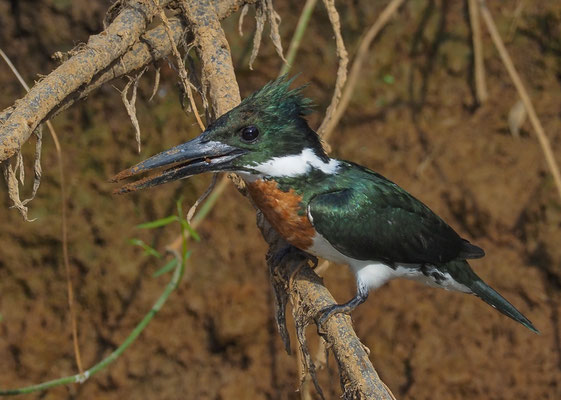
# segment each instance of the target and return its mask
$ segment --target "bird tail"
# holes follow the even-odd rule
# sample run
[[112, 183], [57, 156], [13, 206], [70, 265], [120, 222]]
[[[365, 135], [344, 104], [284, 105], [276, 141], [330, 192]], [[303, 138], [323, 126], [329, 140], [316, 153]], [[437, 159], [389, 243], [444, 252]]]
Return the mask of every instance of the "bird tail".
[[533, 332], [539, 334], [539, 332], [533, 325], [531, 321], [527, 318], [495, 290], [488, 285], [480, 278], [474, 272], [466, 261], [454, 261], [446, 264], [447, 269], [452, 277], [457, 281], [468, 287], [472, 292], [475, 295], [491, 306], [512, 319], [518, 322]]

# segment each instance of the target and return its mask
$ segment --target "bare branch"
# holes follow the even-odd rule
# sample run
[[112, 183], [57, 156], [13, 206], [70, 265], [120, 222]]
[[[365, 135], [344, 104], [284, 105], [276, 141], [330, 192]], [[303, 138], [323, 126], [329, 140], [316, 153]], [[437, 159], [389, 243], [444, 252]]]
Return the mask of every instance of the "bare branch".
[[[160, 26], [145, 33], [147, 17], [152, 18], [156, 11], [153, 3], [136, 0], [127, 3], [127, 5], [106, 30], [98, 35], [92, 36], [84, 48], [35, 85], [30, 92], [15, 105], [0, 112], [0, 122], [7, 122], [0, 126], [0, 161], [4, 160], [15, 153], [29, 137], [37, 125], [67, 108], [77, 100], [85, 97], [103, 84], [115, 78], [126, 75], [168, 55], [171, 51], [171, 45], [166, 35], [165, 28]], [[252, 4], [257, 0], [223, 0], [213, 5], [219, 19], [224, 19], [246, 4]], [[186, 26], [182, 21], [172, 17], [169, 23], [177, 44], [183, 36]], [[164, 5], [170, 2], [161, 0], [160, 5]]]
[[[237, 105], [240, 101], [239, 89], [236, 81], [228, 44], [223, 31], [209, 1], [191, 0], [183, 3], [196, 40], [197, 50], [202, 63], [203, 79], [208, 86], [215, 118], [221, 115]], [[341, 374], [347, 377], [349, 383], [344, 389], [349, 398], [380, 399], [392, 399], [376, 373], [363, 347], [352, 328], [350, 317], [338, 315], [328, 321], [325, 338], [333, 350], [340, 367]], [[271, 280], [284, 283], [275, 286], [286, 292], [291, 275], [293, 278], [290, 292], [291, 299], [300, 299], [292, 304], [296, 313], [314, 318], [326, 307], [335, 303], [332, 297], [320, 280], [307, 265], [308, 257], [301, 252], [296, 258], [283, 263], [279, 266], [269, 266], [273, 272]], [[269, 254], [275, 254], [286, 243], [258, 212], [258, 224], [265, 238], [270, 245]], [[276, 293], [282, 304], [286, 303], [287, 296]], [[285, 344], [288, 345], [286, 331], [284, 331]], [[279, 312], [284, 315], [284, 308]]]
[[214, 117], [218, 117], [236, 106], [241, 100], [232, 63], [229, 45], [221, 26], [213, 5], [209, 1], [183, 0], [185, 14], [188, 19], [202, 66], [202, 86], [208, 88]]
[[[388, 399], [392, 398], [374, 369], [362, 344], [353, 330], [350, 317], [342, 314], [336, 314], [325, 323], [326, 331], [324, 337], [329, 347], [332, 351], [339, 365], [340, 373], [348, 383], [344, 389], [349, 398], [368, 399]], [[310, 317], [315, 319], [325, 308], [335, 303], [335, 301], [320, 279], [307, 264], [308, 259], [304, 253], [292, 253], [283, 259], [282, 265], [269, 265], [272, 281], [277, 282], [275, 286], [290, 290], [289, 296], [294, 301], [293, 306]], [[265, 239], [270, 245], [269, 254], [275, 254], [287, 244], [269, 224], [262, 215], [258, 213], [258, 224]]]
[[95, 75], [108, 66], [118, 57], [124, 54], [139, 38], [156, 12], [156, 7], [151, 3], [139, 0], [132, 0], [105, 30], [99, 34], [91, 36], [87, 44], [71, 58], [42, 80], [40, 84], [34, 86], [24, 98], [20, 107], [19, 103], [0, 130], [0, 162], [5, 160], [17, 152], [35, 129], [54, 107], [72, 93], [78, 89], [80, 85], [90, 82]]

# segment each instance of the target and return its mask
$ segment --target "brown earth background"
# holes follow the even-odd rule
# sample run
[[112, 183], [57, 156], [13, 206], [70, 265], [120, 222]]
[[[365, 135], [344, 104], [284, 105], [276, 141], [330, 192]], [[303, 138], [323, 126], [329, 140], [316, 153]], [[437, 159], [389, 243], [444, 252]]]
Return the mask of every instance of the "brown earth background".
[[[532, 320], [541, 333], [538, 337], [473, 297], [429, 288], [407, 281], [394, 281], [377, 291], [353, 315], [354, 324], [383, 380], [399, 399], [561, 399], [561, 204], [529, 122], [523, 124], [520, 139], [509, 134], [506, 116], [518, 97], [485, 29], [483, 39], [490, 98], [482, 108], [474, 105], [471, 38], [465, 1], [407, 1], [375, 43], [348, 111], [330, 142], [335, 157], [353, 160], [386, 175], [429, 205], [463, 235], [487, 250], [486, 258], [472, 262], [476, 271]], [[273, 320], [271, 293], [264, 257], [267, 249], [255, 225], [255, 214], [248, 202], [230, 187], [200, 229], [201, 243], [190, 243], [193, 252], [184, 282], [137, 341], [117, 362], [81, 386], [61, 387], [26, 397], [49, 399], [298, 399], [296, 359], [285, 354]], [[62, 142], [67, 180], [69, 244], [84, 365], [88, 367], [113, 351], [148, 310], [170, 277], [153, 278], [151, 274], [165, 263], [145, 255], [126, 241], [137, 236], [160, 250], [178, 234], [175, 226], [150, 232], [135, 229], [135, 225], [173, 214], [176, 199], [183, 195], [188, 208], [209, 183], [208, 175], [122, 197], [113, 196], [108, 177], [148, 156], [197, 135], [192, 116], [186, 117], [179, 104], [175, 72], [162, 62], [162, 82], [157, 96], [149, 103], [154, 69], [142, 79], [137, 106], [143, 141], [142, 153], [137, 155], [133, 130], [117, 91], [108, 85], [53, 120]], [[60, 192], [55, 147], [45, 132], [42, 186], [29, 211], [34, 223], [26, 223], [10, 205], [4, 188], [0, 211], [0, 388], [17, 387], [75, 373], [60, 238]], [[530, 93], [559, 161], [561, 155], [561, 5], [560, 1], [488, 1], [500, 31]], [[100, 31], [109, 0], [0, 1], [0, 45], [30, 83], [57, 66], [49, 55], [68, 50]], [[336, 65], [333, 35], [323, 6], [318, 4], [293, 72], [301, 72], [297, 83], [311, 82], [305, 93], [316, 102], [318, 112], [310, 116], [312, 126], [317, 127], [332, 94]], [[238, 14], [224, 21], [243, 97], [276, 76], [281, 63], [267, 38], [252, 72], [248, 68], [254, 20], [246, 17], [243, 38], [237, 32]], [[353, 55], [362, 32], [374, 22], [386, 2], [338, 1], [347, 48]], [[340, 302], [354, 294], [354, 279], [345, 266], [331, 266], [324, 282]], [[289, 41], [301, 9], [301, 1], [276, 1], [285, 47]], [[0, 110], [25, 94], [4, 63], [0, 63]], [[341, 396], [334, 359], [319, 376], [328, 400]], [[34, 144], [24, 146], [29, 176]], [[312, 328], [309, 341], [317, 342]]]

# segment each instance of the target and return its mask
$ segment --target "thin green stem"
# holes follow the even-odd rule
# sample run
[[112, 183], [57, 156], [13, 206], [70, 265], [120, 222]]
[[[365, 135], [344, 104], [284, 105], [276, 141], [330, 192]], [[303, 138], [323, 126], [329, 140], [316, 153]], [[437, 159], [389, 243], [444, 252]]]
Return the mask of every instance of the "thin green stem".
[[150, 310], [119, 347], [107, 357], [100, 362], [89, 369], [82, 374], [78, 374], [45, 382], [40, 384], [14, 389], [0, 390], [0, 396], [27, 394], [57, 386], [75, 383], [83, 383], [92, 376], [106, 367], [115, 360], [133, 343], [148, 324], [165, 303], [170, 295], [175, 289], [179, 283], [184, 272], [185, 262], [178, 263], [171, 280], [166, 286], [163, 292], [154, 304]]
[[287, 74], [292, 66], [299, 48], [301, 42], [308, 25], [314, 8], [316, 4], [317, 0], [307, 0], [305, 5], [300, 16], [295, 32], [292, 38], [286, 58], [286, 63], [284, 63], [279, 74], [279, 76]]
[[[92, 376], [106, 367], [114, 361], [135, 341], [155, 315], [165, 303], [170, 295], [177, 287], [184, 273], [187, 255], [187, 240], [189, 236], [184, 227], [181, 225], [181, 262], [178, 262], [171, 280], [166, 286], [164, 291], [156, 301], [151, 309], [119, 347], [106, 358], [83, 373], [52, 380], [38, 384], [14, 389], [0, 390], [0, 396], [4, 396], [26, 394], [47, 389], [52, 387], [77, 383], [83, 383]], [[288, 73], [295, 59], [317, 0], [307, 0], [302, 12], [289, 47], [286, 61], [278, 76]], [[226, 187], [226, 181], [223, 185], [219, 185], [209, 196], [193, 219], [192, 223], [195, 227], [202, 222], [211, 210]], [[182, 211], [178, 203], [178, 211], [180, 218], [183, 218]]]

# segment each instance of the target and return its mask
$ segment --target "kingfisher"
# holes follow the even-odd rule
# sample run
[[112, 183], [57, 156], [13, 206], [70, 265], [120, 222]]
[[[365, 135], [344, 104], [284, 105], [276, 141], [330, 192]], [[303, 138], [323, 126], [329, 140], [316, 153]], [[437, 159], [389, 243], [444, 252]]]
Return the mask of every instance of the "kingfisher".
[[335, 313], [349, 313], [366, 300], [369, 292], [396, 278], [406, 278], [430, 286], [474, 295], [535, 333], [540, 333], [528, 319], [473, 271], [467, 260], [482, 258], [485, 254], [483, 250], [462, 237], [427, 206], [396, 184], [378, 173], [352, 162], [329, 157], [318, 134], [310, 128], [305, 117], [311, 111], [311, 101], [302, 95], [303, 87], [291, 89], [292, 78], [282, 77], [269, 83], [243, 100], [238, 106], [221, 116], [196, 138], [160, 153], [116, 175], [114, 181], [156, 170], [157, 174], [126, 184], [115, 192], [124, 193], [146, 188], [208, 172], [234, 172], [245, 180], [249, 195], [271, 224], [290, 245], [318, 257], [349, 266], [356, 276], [357, 294], [347, 303], [333, 305], [323, 310], [318, 319], [318, 327]]

